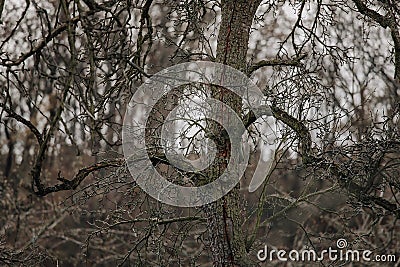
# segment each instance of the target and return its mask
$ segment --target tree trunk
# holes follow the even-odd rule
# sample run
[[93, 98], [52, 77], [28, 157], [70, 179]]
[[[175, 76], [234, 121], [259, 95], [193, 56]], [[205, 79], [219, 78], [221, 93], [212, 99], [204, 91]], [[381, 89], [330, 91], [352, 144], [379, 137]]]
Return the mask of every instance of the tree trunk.
[[[209, 248], [212, 256], [213, 266], [250, 266], [251, 264], [248, 259], [245, 244], [245, 237], [241, 229], [244, 217], [245, 217], [243, 203], [237, 186], [227, 195], [221, 199], [204, 207], [208, 220], [208, 234]], [[247, 65], [246, 58], [251, 24], [260, 1], [258, 0], [249, 1], [245, 0], [233, 1], [222, 1], [222, 19], [218, 38], [216, 62], [225, 64], [244, 72]], [[217, 140], [218, 152], [216, 156], [214, 167], [210, 170], [209, 179], [214, 180], [220, 176], [225, 170], [230, 154], [230, 145], [228, 140]], [[212, 97], [219, 100], [228, 105], [236, 112], [241, 115], [242, 102], [241, 98], [232, 92], [220, 87], [212, 87]], [[215, 124], [211, 124], [209, 128], [217, 137], [223, 128]]]

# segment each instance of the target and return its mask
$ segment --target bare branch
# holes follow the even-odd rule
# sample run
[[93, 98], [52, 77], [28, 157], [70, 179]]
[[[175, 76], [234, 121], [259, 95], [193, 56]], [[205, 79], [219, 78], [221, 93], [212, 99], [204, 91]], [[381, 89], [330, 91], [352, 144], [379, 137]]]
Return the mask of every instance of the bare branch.
[[353, 0], [359, 12], [367, 16], [372, 19], [383, 27], [386, 28], [390, 26], [390, 19], [387, 17], [383, 16], [377, 12], [369, 8], [364, 4], [362, 0]]
[[379, 24], [384, 28], [390, 27], [391, 35], [394, 43], [395, 73], [395, 79], [400, 82], [400, 35], [397, 22], [395, 16], [392, 11], [389, 10], [388, 14], [385, 16], [383, 16], [377, 12], [369, 8], [360, 0], [353, 0], [359, 12], [364, 15], [372, 19]]
[[92, 10], [91, 10], [73, 18], [69, 21], [60, 25], [60, 26], [55, 29], [48, 34], [45, 38], [38, 42], [38, 43], [33, 49], [19, 57], [18, 59], [14, 60], [3, 60], [2, 65], [8, 67], [20, 65], [20, 64], [33, 55], [39, 52], [50, 42], [56, 37], [63, 32], [69, 28], [70, 24], [74, 24], [78, 23], [81, 19], [82, 16], [87, 16], [92, 15], [96, 12]]
[[5, 2], [5, 0], [0, 0], [0, 24], [2, 24], [1, 17]]
[[13, 111], [4, 104], [2, 103], [0, 103], [0, 107], [3, 108], [4, 111], [7, 112], [8, 116], [13, 118], [19, 122], [23, 124], [31, 130], [31, 131], [35, 136], [40, 146], [43, 142], [43, 137], [39, 130], [32, 124], [32, 122], [27, 120], [18, 114]]
[[300, 66], [302, 65], [301, 60], [305, 59], [307, 56], [307, 54], [304, 54], [297, 57], [290, 59], [275, 59], [263, 60], [258, 62], [254, 64], [248, 69], [247, 74], [250, 75], [257, 70], [263, 67], [270, 66]]
[[63, 182], [55, 185], [47, 187], [34, 193], [39, 196], [44, 196], [48, 194], [61, 191], [72, 190], [76, 189], [84, 180], [88, 175], [92, 173], [101, 169], [113, 167], [122, 167], [125, 163], [125, 159], [118, 159], [114, 160], [108, 160], [102, 161], [91, 166], [80, 169], [78, 173], [70, 180], [66, 179], [62, 177], [58, 177], [57, 180]]

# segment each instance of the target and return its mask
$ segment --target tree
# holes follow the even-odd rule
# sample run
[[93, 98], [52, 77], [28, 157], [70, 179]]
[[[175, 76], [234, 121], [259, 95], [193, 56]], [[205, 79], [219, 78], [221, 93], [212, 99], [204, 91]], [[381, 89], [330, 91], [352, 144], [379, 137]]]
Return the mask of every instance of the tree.
[[[306, 244], [320, 251], [340, 238], [346, 238], [354, 249], [369, 249], [377, 253], [395, 254], [398, 246], [398, 220], [400, 216], [399, 189], [400, 47], [400, 5], [395, 1], [263, 1], [259, 0], [243, 1], [92, 1], [25, 1], [25, 5], [9, 0], [0, 2], [0, 18], [3, 23], [0, 43], [1, 94], [0, 98], [2, 179], [0, 185], [1, 202], [0, 262], [7, 264], [74, 264], [136, 266], [202, 265], [225, 266], [258, 266], [257, 252], [265, 244], [297, 250]], [[275, 154], [273, 166], [262, 187], [252, 194], [246, 191], [258, 160], [266, 157], [266, 117], [253, 114], [238, 95], [220, 86], [187, 85], [172, 91], [161, 99], [153, 109], [146, 131], [148, 154], [157, 170], [171, 181], [192, 186], [210, 182], [221, 176], [231, 157], [231, 140], [224, 138], [224, 129], [217, 123], [207, 120], [202, 127], [188, 119], [180, 134], [182, 155], [197, 159], [201, 153], [201, 142], [207, 132], [216, 145], [216, 156], [213, 164], [200, 173], [185, 171], [173, 164], [160, 147], [159, 134], [171, 111], [184, 101], [209, 96], [226, 104], [239, 115], [247, 129], [248, 142], [254, 150], [243, 179], [231, 192], [217, 201], [199, 208], [176, 208], [158, 202], [145, 194], [131, 177], [122, 153], [122, 124], [129, 101], [139, 86], [163, 68], [196, 60], [204, 60], [225, 64], [247, 74], [262, 89], [276, 122], [280, 125], [278, 149]], [[182, 112], [188, 114], [193, 105]]]

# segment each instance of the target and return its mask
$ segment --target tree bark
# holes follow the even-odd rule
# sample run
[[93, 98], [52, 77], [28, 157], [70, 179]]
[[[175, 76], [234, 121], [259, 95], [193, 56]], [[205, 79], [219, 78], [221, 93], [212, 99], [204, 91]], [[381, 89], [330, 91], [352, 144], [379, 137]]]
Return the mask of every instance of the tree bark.
[[[242, 230], [242, 224], [245, 217], [243, 203], [237, 186], [227, 195], [221, 199], [204, 207], [208, 222], [208, 236], [209, 248], [212, 256], [213, 266], [251, 266], [246, 250], [245, 241], [245, 237]], [[249, 38], [252, 21], [260, 1], [256, 0], [249, 1], [245, 0], [233, 1], [222, 1], [221, 12], [222, 16], [217, 45], [217, 53], [216, 62], [228, 65], [245, 73], [247, 64], [246, 59]], [[230, 145], [229, 140], [216, 140], [218, 151], [213, 167], [210, 169], [209, 180], [216, 180], [224, 171], [230, 156]], [[228, 105], [236, 112], [240, 115], [242, 110], [242, 102], [241, 98], [232, 92], [220, 87], [212, 87], [212, 97], [219, 100]], [[210, 124], [209, 127], [214, 136], [219, 136], [222, 130], [221, 126], [214, 124]]]

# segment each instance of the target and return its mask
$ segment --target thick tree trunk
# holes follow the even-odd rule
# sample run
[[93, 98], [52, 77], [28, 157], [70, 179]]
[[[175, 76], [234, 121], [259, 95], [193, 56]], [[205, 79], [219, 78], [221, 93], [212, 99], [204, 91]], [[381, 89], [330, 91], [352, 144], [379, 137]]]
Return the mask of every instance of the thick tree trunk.
[[[238, 188], [235, 188], [226, 196], [220, 200], [204, 207], [205, 212], [208, 218], [208, 227], [209, 231], [208, 236], [209, 246], [214, 266], [252, 266], [248, 259], [245, 244], [245, 239], [241, 227], [245, 216], [243, 206], [243, 202], [239, 195]], [[246, 67], [246, 56], [248, 48], [250, 29], [254, 15], [260, 2], [259, 0], [254, 0], [250, 1], [244, 0], [234, 1], [228, 0], [222, 2], [222, 18], [218, 40], [217, 51], [217, 62], [225, 64], [235, 68], [241, 71], [245, 71]], [[230, 145], [228, 140], [219, 140], [219, 151], [217, 154], [214, 166], [210, 171], [209, 178], [213, 180], [220, 176], [224, 171], [230, 155]], [[240, 97], [229, 91], [220, 87], [214, 87], [212, 90], [212, 97], [221, 101], [228, 105], [239, 114], [241, 113], [242, 101]], [[210, 129], [217, 137], [223, 128], [217, 125], [211, 125]]]

